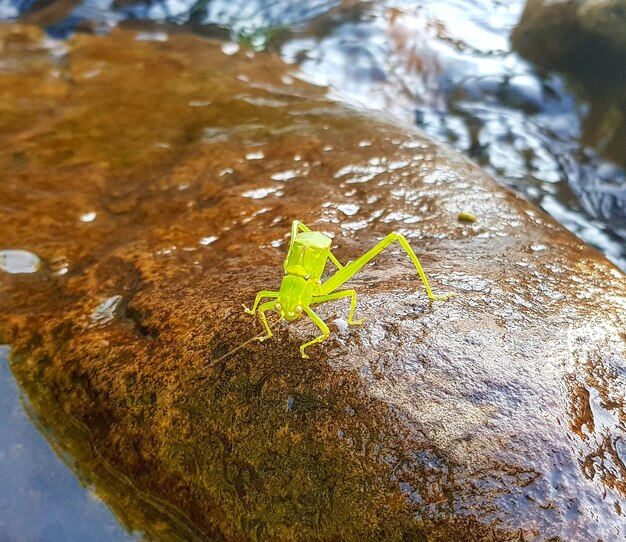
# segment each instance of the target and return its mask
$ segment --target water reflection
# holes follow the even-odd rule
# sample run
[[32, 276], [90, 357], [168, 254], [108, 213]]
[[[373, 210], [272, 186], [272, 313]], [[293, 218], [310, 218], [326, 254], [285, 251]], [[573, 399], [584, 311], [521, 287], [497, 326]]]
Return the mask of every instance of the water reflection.
[[52, 450], [37, 428], [33, 426], [20, 401], [20, 396], [7, 360], [8, 348], [0, 346], [0, 481], [0, 541], [5, 542], [33, 542], [37, 541], [56, 542], [124, 542], [139, 539], [126, 533], [103, 502], [89, 489], [83, 487]]
[[41, 261], [38, 256], [28, 251], [16, 249], [8, 249], [6, 250], [0, 250], [0, 271], [16, 274], [19, 273], [35, 273], [40, 269]]

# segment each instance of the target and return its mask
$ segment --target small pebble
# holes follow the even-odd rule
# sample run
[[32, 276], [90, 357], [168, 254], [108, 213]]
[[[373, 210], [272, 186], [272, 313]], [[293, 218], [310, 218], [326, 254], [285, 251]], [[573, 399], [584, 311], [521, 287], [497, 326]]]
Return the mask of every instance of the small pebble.
[[477, 220], [476, 216], [470, 213], [464, 212], [460, 212], [457, 217], [459, 221], [468, 222], [473, 223], [477, 221]]

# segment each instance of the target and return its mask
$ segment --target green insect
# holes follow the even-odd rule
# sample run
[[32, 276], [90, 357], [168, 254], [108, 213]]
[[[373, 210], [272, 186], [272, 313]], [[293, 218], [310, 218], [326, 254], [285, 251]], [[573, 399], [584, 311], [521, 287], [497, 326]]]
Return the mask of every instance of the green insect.
[[[329, 337], [329, 329], [322, 319], [312, 310], [311, 305], [351, 296], [351, 304], [348, 321], [349, 325], [359, 325], [363, 320], [353, 320], [356, 304], [356, 290], [335, 291], [340, 287], [390, 244], [397, 240], [413, 262], [431, 300], [446, 300], [454, 294], [437, 295], [433, 294], [422, 266], [403, 234], [395, 232], [389, 234], [375, 246], [359, 258], [343, 266], [330, 251], [331, 239], [322, 233], [312, 231], [296, 219], [292, 224], [289, 250], [284, 263], [284, 277], [279, 291], [261, 291], [257, 294], [252, 310], [243, 305], [246, 313], [254, 315], [258, 308], [261, 321], [268, 334], [258, 340], [263, 341], [273, 336], [264, 313], [269, 310], [276, 310], [284, 320], [293, 321], [305, 314], [309, 316], [323, 333], [314, 339], [300, 346], [300, 351], [303, 358], [309, 358], [304, 349]], [[321, 278], [329, 258], [339, 270], [322, 283]], [[274, 300], [258, 305], [263, 298], [274, 298]]]

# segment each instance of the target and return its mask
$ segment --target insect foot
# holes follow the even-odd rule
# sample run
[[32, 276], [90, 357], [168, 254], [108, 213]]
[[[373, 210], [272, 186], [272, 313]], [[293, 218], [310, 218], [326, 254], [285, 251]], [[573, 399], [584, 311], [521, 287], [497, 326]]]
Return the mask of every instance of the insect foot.
[[244, 304], [245, 305], [242, 305], [244, 309], [244, 312], [251, 315], [254, 315], [255, 313], [254, 311], [250, 309]]
[[433, 295], [430, 300], [434, 300], [447, 301], [448, 299], [457, 295], [456, 293], [450, 293], [446, 294]]

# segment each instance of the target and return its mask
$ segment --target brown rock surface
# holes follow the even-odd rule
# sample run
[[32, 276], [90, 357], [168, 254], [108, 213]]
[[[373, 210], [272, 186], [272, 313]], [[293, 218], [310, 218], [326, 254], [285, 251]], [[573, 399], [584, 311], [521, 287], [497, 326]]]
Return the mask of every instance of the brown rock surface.
[[579, 53], [589, 42], [590, 36], [584, 29], [578, 16], [582, 0], [566, 0], [562, 1], [542, 0], [527, 0], [520, 22], [513, 32], [512, 39], [515, 48], [523, 54], [542, 66], [568, 65], [574, 61], [574, 56]]
[[[46, 43], [29, 28], [0, 26], [2, 77], [0, 224], [2, 249], [26, 250], [42, 258], [41, 270], [26, 274], [0, 272], [0, 339], [13, 345], [13, 372], [36, 408], [51, 440], [129, 526], [160, 540], [286, 540], [551, 541], [623, 540], [626, 517], [626, 288], [623, 274], [539, 211], [499, 187], [474, 166], [411, 129], [351, 111], [324, 99], [323, 90], [297, 83], [271, 55], [224, 54], [218, 44], [180, 35], [165, 42], [137, 40], [134, 33], [118, 31], [109, 37], [77, 37], [66, 46]], [[310, 349], [311, 360], [300, 359], [298, 345], [315, 332], [310, 322], [274, 323], [275, 339], [262, 344], [252, 340], [262, 328], [240, 308], [261, 289], [279, 286], [289, 224], [295, 217], [335, 236], [335, 252], [342, 261], [354, 259], [392, 229], [408, 234], [436, 289], [460, 294], [447, 303], [429, 303], [406, 256], [390, 249], [351, 282], [360, 293], [357, 312], [367, 323], [344, 331], [339, 320], [327, 342]], [[347, 315], [347, 304], [325, 304], [319, 311], [327, 321]], [[470, 212], [479, 218], [473, 225], [457, 221], [459, 212]]]
[[[603, 51], [605, 56], [615, 53], [623, 58], [626, 53], [626, 0], [527, 0], [523, 15], [519, 25], [513, 33], [513, 41], [518, 49], [541, 65], [550, 66], [557, 64], [577, 64], [577, 56], [584, 56], [586, 61], [592, 59], [591, 54]], [[599, 62], [605, 62], [605, 58], [598, 58]]]

